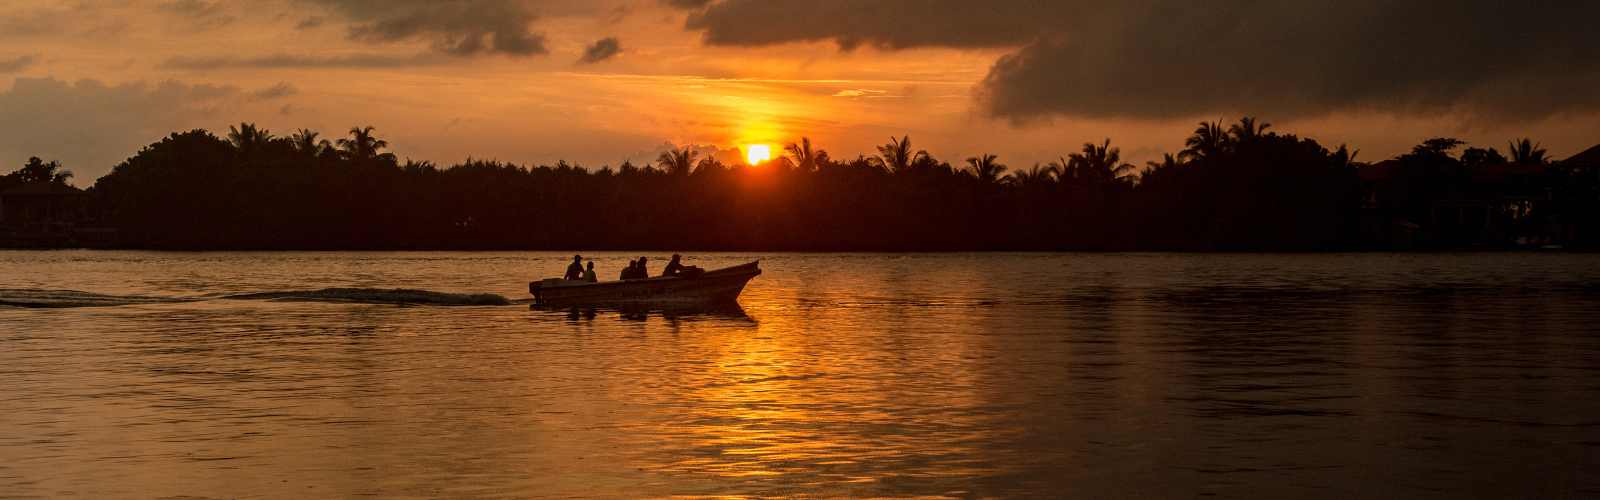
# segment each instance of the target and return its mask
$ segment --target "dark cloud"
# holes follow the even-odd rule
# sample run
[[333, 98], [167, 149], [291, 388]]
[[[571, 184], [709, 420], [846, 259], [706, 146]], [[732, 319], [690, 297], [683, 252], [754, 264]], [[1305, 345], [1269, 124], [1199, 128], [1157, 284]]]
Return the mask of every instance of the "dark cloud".
[[0, 37], [59, 37], [59, 35], [85, 35], [114, 34], [126, 26], [125, 19], [107, 19], [98, 3], [89, 2], [71, 3], [67, 5], [52, 5], [40, 2], [33, 8], [11, 8], [14, 2], [4, 2], [6, 13], [0, 13]]
[[531, 26], [536, 17], [531, 4], [518, 0], [437, 1], [433, 0], [306, 0], [329, 7], [335, 12], [353, 22], [350, 34], [353, 39], [381, 42], [423, 40], [431, 42], [437, 50], [458, 55], [471, 55], [483, 53], [496, 53], [517, 56], [543, 55], [548, 52], [543, 34], [533, 31]]
[[274, 85], [256, 91], [251, 93], [251, 97], [258, 100], [268, 100], [286, 97], [294, 95], [299, 92], [297, 88], [288, 82], [281, 82]]
[[158, 9], [171, 13], [190, 18], [198, 22], [201, 27], [216, 27], [231, 23], [235, 17], [226, 14], [222, 9], [220, 4], [204, 0], [171, 0], [158, 5]]
[[608, 37], [597, 41], [590, 45], [579, 60], [580, 63], [590, 64], [600, 62], [618, 55], [621, 51], [619, 40], [615, 37]]
[[0, 165], [17, 165], [30, 155], [60, 160], [77, 174], [79, 183], [91, 182], [138, 148], [170, 133], [213, 121], [218, 110], [231, 106], [238, 100], [239, 90], [231, 86], [198, 85], [169, 81], [154, 85], [142, 83], [109, 85], [93, 80], [82, 80], [71, 83], [51, 78], [24, 78], [17, 78], [9, 90], [0, 91]]
[[12, 73], [21, 71], [34, 64], [37, 60], [37, 56], [33, 55], [23, 55], [8, 59], [0, 59], [0, 74]]
[[687, 9], [696, 9], [701, 8], [709, 4], [711, 0], [662, 0], [662, 3], [673, 7]]
[[325, 18], [318, 16], [312, 16], [314, 17], [309, 17], [302, 20], [295, 25], [296, 29], [303, 30], [314, 29], [322, 26], [325, 22]]
[[1037, 18], [1038, 10], [1064, 10], [1052, 1], [1025, 1], [1021, 0], [977, 2], [962, 0], [877, 0], [864, 2], [848, 0], [726, 0], [689, 15], [685, 25], [692, 30], [701, 30], [706, 44], [737, 46], [761, 46], [803, 41], [831, 40], [847, 51], [863, 44], [888, 49], [936, 46], [967, 47], [993, 47], [1017, 45], [1032, 39], [1052, 25]]
[[689, 16], [686, 27], [703, 32], [705, 44], [735, 46], [760, 46], [792, 42], [831, 40], [847, 50], [862, 44], [891, 50], [918, 47], [1015, 47], [995, 63], [976, 91], [985, 110], [994, 115], [1019, 120], [1065, 116], [1157, 119], [1246, 112], [1282, 118], [1323, 115], [1342, 110], [1372, 110], [1410, 115], [1462, 112], [1490, 119], [1533, 119], [1566, 112], [1600, 111], [1600, 38], [1593, 35], [1592, 20], [1600, 18], [1600, 2], [1538, 2], [1523, 4], [1489, 0], [1469, 0], [1445, 3], [1410, 0], [1372, 0], [1285, 2], [1199, 2], [1168, 0], [1112, 3], [1083, 0], [1031, 1], [883, 0], [861, 3], [838, 0], [723, 0]]
[[216, 4], [202, 0], [171, 0], [161, 4], [157, 7], [162, 10], [188, 16], [202, 16], [216, 13], [218, 8]]
[[188, 70], [208, 70], [232, 68], [381, 68], [421, 66], [441, 63], [441, 57], [425, 54], [408, 55], [386, 54], [362, 54], [327, 56], [317, 56], [293, 54], [276, 54], [251, 57], [220, 56], [208, 57], [176, 57], [168, 59], [159, 66], [163, 69]]

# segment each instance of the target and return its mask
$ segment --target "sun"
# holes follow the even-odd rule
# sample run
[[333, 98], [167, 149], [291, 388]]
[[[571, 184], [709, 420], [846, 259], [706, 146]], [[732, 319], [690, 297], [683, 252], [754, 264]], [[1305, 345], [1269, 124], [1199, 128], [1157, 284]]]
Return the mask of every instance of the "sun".
[[771, 153], [769, 145], [763, 144], [746, 145], [747, 160], [750, 165], [757, 165], [771, 159]]

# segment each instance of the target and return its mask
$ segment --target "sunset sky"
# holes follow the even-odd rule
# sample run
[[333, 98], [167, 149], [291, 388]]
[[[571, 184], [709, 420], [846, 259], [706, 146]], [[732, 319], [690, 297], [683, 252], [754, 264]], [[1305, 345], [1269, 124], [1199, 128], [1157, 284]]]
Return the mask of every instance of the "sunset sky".
[[1555, 2], [1536, 8], [1495, 1], [1204, 2], [1149, 0], [1135, 2], [892, 0], [505, 0], [451, 1], [419, 0], [10, 0], [0, 4], [0, 169], [9, 172], [31, 155], [61, 160], [85, 186], [140, 147], [178, 129], [203, 128], [225, 134], [229, 124], [250, 120], [282, 136], [304, 126], [334, 139], [353, 125], [373, 125], [401, 157], [449, 164], [473, 156], [533, 165], [564, 159], [588, 166], [648, 161], [673, 144], [723, 149], [785, 144], [805, 135], [838, 158], [869, 152], [892, 135], [910, 134], [915, 145], [953, 163], [978, 153], [994, 153], [1014, 167], [1046, 162], [1108, 136], [1135, 163], [1178, 150], [1196, 121], [1250, 114], [1328, 145], [1351, 144], [1367, 162], [1389, 157], [1430, 136], [1447, 135], [1502, 149], [1512, 137], [1533, 136], [1561, 159], [1600, 141], [1600, 38], [1593, 34], [1600, 2]]

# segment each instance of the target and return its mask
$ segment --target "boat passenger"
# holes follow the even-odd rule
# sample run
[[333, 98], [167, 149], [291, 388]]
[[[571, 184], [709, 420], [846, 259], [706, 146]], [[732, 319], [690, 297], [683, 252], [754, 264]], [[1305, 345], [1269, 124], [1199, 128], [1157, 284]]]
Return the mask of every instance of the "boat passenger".
[[682, 255], [674, 254], [671, 257], [669, 262], [664, 269], [662, 276], [678, 276], [682, 271], [684, 267], [680, 261]]
[[630, 260], [626, 267], [620, 273], [619, 279], [624, 280], [633, 279], [635, 270], [637, 265], [637, 260]]
[[563, 278], [565, 280], [574, 281], [582, 279], [583, 275], [582, 255], [574, 255], [573, 261], [569, 265]]
[[598, 281], [597, 274], [595, 270], [593, 261], [592, 260], [587, 263], [587, 268], [584, 272], [582, 277], [583, 281], [594, 283]]
[[642, 256], [638, 259], [638, 263], [635, 277], [641, 279], [649, 277], [647, 262], [647, 257]]
[[705, 271], [697, 266], [686, 266], [681, 263], [681, 255], [674, 254], [663, 273], [663, 276], [670, 276], [690, 278], [697, 277]]

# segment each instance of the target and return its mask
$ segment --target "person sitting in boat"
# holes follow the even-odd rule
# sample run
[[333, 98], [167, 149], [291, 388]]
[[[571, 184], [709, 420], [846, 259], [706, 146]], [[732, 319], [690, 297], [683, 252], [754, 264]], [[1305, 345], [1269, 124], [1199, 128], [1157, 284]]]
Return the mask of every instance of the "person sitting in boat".
[[587, 282], [594, 283], [598, 281], [597, 274], [594, 268], [594, 264], [592, 260], [587, 263], [587, 267], [582, 276], [582, 280]]
[[569, 265], [563, 278], [565, 280], [574, 281], [583, 279], [583, 267], [581, 255], [574, 255], [573, 261]]
[[701, 268], [694, 266], [686, 266], [681, 263], [681, 255], [677, 254], [673, 254], [663, 273], [663, 276], [682, 277], [693, 277], [705, 272]]
[[626, 267], [621, 271], [619, 279], [623, 280], [634, 279], [637, 264], [637, 260], [630, 260]]

